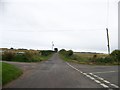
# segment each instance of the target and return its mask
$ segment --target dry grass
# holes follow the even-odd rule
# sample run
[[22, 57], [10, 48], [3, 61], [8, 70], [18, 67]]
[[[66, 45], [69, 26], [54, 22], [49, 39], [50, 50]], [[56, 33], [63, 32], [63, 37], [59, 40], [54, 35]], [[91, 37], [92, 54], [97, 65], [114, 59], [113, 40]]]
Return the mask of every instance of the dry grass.
[[80, 56], [82, 58], [87, 58], [85, 59], [92, 58], [93, 58], [94, 55], [97, 55], [98, 58], [103, 58], [109, 55], [107, 54], [99, 54], [87, 53], [73, 53], [76, 55]]

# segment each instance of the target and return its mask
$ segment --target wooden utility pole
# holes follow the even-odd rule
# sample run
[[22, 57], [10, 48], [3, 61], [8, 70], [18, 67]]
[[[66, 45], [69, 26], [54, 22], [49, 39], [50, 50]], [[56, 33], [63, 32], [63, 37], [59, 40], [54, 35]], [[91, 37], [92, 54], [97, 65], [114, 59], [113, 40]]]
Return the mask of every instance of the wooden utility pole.
[[106, 28], [107, 33], [107, 37], [108, 45], [107, 44], [108, 48], [108, 54], [110, 54], [110, 49], [109, 38], [108, 28]]

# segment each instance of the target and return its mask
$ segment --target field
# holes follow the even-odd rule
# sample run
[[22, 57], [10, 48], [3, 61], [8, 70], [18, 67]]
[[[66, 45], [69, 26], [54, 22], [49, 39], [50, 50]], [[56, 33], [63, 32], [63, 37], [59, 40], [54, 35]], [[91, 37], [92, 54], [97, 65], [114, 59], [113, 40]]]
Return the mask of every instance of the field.
[[94, 63], [90, 61], [91, 59], [96, 58], [104, 58], [108, 56], [108, 54], [104, 54], [92, 53], [74, 53], [74, 56], [77, 57], [77, 60], [72, 60], [72, 61], [81, 63], [82, 64], [92, 64]]
[[99, 53], [85, 52], [74, 52], [71, 50], [68, 51], [64, 49], [62, 49], [59, 53], [61, 58], [66, 61], [70, 62], [74, 62], [82, 64], [98, 65], [120, 65], [119, 59], [120, 61], [120, 55], [119, 57], [120, 51], [118, 50], [114, 50], [110, 55], [106, 54]]
[[74, 54], [79, 56], [84, 59], [94, 58], [92, 57], [95, 55], [97, 55], [97, 58], [105, 58], [105, 57], [109, 55], [107, 54], [100, 54], [88, 53], [74, 53]]

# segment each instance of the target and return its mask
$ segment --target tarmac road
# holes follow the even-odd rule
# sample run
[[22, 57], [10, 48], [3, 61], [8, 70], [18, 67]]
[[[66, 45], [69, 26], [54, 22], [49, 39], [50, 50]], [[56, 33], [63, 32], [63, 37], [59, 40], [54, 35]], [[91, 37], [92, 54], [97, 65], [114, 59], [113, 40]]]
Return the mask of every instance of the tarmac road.
[[[39, 63], [25, 63], [7, 62], [13, 64], [23, 69], [24, 73], [21, 77], [6, 85], [2, 88], [118, 88], [118, 71], [117, 66], [97, 66], [83, 65], [72, 63], [68, 63], [60, 59], [57, 53], [53, 55], [48, 61], [44, 61]], [[99, 78], [103, 77], [102, 78], [102, 79]], [[106, 82], [103, 81], [107, 80], [106, 81]], [[109, 72], [106, 72], [107, 71]]]

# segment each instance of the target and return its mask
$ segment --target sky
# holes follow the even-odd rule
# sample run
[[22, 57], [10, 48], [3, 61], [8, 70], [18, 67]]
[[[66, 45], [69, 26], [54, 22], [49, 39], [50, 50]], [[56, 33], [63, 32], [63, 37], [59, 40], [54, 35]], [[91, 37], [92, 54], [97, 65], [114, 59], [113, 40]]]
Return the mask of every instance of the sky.
[[106, 28], [110, 29], [109, 30], [110, 44], [111, 52], [116, 49], [118, 49], [118, 1], [120, 0], [0, 0], [0, 33], [1, 31], [0, 38], [1, 36], [0, 43], [1, 41], [0, 47], [9, 48], [13, 47], [14, 48], [21, 48], [45, 50], [49, 49], [50, 51], [52, 48], [52, 40], [54, 44], [54, 48], [58, 48], [59, 50], [63, 48], [67, 50], [71, 49], [71, 50], [79, 52], [96, 52], [107, 53], [107, 39]]

